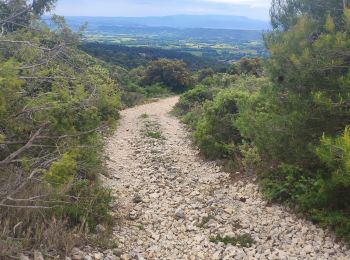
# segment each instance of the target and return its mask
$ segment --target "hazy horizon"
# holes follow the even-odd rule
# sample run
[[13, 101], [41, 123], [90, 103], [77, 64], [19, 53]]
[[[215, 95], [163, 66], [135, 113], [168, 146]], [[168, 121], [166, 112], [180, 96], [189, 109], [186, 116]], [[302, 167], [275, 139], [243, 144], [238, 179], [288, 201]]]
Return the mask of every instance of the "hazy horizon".
[[181, 0], [177, 1], [157, 0], [100, 0], [97, 5], [95, 1], [89, 0], [78, 0], [74, 1], [66, 0], [62, 0], [57, 3], [54, 13], [64, 16], [93, 17], [160, 17], [184, 15], [208, 15], [231, 16], [239, 16], [257, 20], [261, 20], [265, 21], [269, 20], [269, 8], [271, 0]]
[[268, 22], [269, 20], [260, 19], [256, 18], [251, 18], [246, 16], [240, 15], [230, 15], [210, 14], [184, 14], [178, 13], [180, 14], [166, 15], [154, 15], [134, 16], [116, 16], [110, 15], [112, 16], [104, 15], [100, 15], [96, 16], [92, 15], [63, 15], [61, 16], [68, 17], [76, 17], [99, 18], [152, 18], [154, 17], [159, 18], [166, 17], [185, 16], [191, 16], [195, 17], [196, 16], [201, 17], [205, 16], [229, 17], [246, 18], [252, 20], [263, 21]]

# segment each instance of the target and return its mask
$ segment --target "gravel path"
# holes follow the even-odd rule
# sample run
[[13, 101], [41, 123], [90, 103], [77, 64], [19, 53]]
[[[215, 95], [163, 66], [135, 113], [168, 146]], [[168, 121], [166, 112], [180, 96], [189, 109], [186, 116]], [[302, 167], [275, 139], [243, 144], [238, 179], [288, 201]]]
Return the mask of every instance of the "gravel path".
[[[110, 140], [107, 150], [110, 159], [108, 164], [112, 177], [106, 184], [112, 188], [118, 200], [117, 214], [122, 214], [123, 219], [114, 231], [114, 235], [120, 242], [120, 247], [123, 252], [122, 259], [271, 259], [350, 259], [350, 253], [342, 243], [336, 243], [330, 235], [308, 222], [288, 212], [281, 206], [269, 205], [262, 197], [255, 184], [239, 181], [232, 183], [228, 173], [223, 172], [212, 162], [206, 162], [199, 158], [197, 150], [192, 147], [188, 133], [182, 124], [169, 113], [177, 101], [178, 97], [173, 97], [122, 111], [122, 117], [116, 133]], [[251, 237], [255, 243], [249, 247], [227, 244], [210, 242], [210, 238], [219, 235], [233, 237]]]

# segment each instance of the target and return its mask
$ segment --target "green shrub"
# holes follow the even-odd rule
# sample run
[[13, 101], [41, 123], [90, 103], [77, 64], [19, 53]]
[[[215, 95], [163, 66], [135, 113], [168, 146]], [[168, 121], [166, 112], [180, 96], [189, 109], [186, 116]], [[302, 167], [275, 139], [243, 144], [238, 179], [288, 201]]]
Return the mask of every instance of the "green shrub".
[[253, 75], [256, 76], [262, 76], [263, 72], [263, 68], [261, 58], [242, 58], [241, 60], [233, 64], [230, 69], [230, 73], [233, 74]]
[[144, 72], [144, 76], [141, 80], [141, 85], [146, 86], [150, 86], [156, 84], [160, 84], [165, 86], [171, 91], [175, 92], [180, 93], [187, 90], [194, 85], [193, 79], [186, 67], [186, 64], [182, 61], [178, 60], [161, 59], [153, 61], [148, 65]]
[[61, 185], [66, 184], [72, 181], [76, 173], [77, 169], [77, 164], [74, 155], [67, 153], [63, 155], [61, 159], [53, 163], [50, 168], [45, 174], [45, 177], [48, 182], [54, 186], [58, 186]]
[[236, 103], [238, 99], [246, 93], [231, 89], [220, 91], [213, 101], [205, 103], [204, 108], [204, 114], [202, 119], [198, 123], [194, 132], [194, 136], [195, 142], [204, 154], [211, 159], [231, 157], [237, 151], [237, 145], [241, 143], [242, 140], [239, 132], [235, 126], [235, 121], [239, 115], [238, 109]]
[[165, 86], [161, 84], [157, 83], [149, 86], [145, 86], [144, 89], [145, 89], [146, 97], [158, 97], [163, 96], [170, 95], [171, 92]]
[[246, 172], [252, 174], [257, 171], [258, 168], [261, 163], [261, 158], [258, 149], [253, 144], [248, 142], [245, 140], [243, 140], [242, 145], [239, 146], [240, 153], [242, 156], [242, 162], [241, 162], [243, 167]]
[[343, 238], [349, 241], [350, 237], [350, 200], [348, 195], [350, 192], [349, 160], [350, 156], [350, 133], [349, 128], [346, 128], [343, 134], [334, 138], [323, 136], [320, 144], [316, 149], [316, 153], [324, 164], [324, 168], [320, 166], [312, 171], [295, 166], [282, 164], [278, 168], [267, 173], [261, 176], [261, 184], [264, 192], [268, 199], [277, 202], [282, 202], [292, 206], [296, 206], [310, 217], [310, 219], [322, 226], [332, 228], [338, 236]]
[[346, 213], [342, 211], [327, 211], [320, 209], [310, 209], [309, 213], [311, 220], [315, 223], [316, 223], [325, 228], [330, 228], [335, 231], [336, 235], [342, 238], [346, 241], [350, 241], [350, 218], [349, 213]]
[[180, 98], [174, 109], [175, 113], [180, 116], [184, 116], [188, 113], [192, 112], [193, 108], [200, 106], [204, 103], [204, 102], [213, 100], [214, 96], [213, 90], [208, 88], [205, 86], [200, 85], [184, 93]]
[[346, 127], [343, 134], [334, 138], [325, 136], [322, 137], [320, 146], [316, 150], [316, 152], [322, 162], [324, 162], [329, 173], [326, 180], [322, 184], [323, 195], [322, 196], [323, 202], [328, 208], [349, 211], [350, 209], [350, 197], [348, 196], [350, 193], [350, 128]]
[[104, 223], [111, 223], [111, 217], [108, 212], [109, 206], [113, 199], [110, 191], [106, 189], [101, 187], [95, 183], [90, 183], [86, 180], [82, 180], [80, 181], [76, 181], [69, 190], [68, 194], [72, 199], [68, 201], [66, 200], [68, 203], [65, 205], [56, 209], [55, 210], [55, 214], [60, 217], [68, 219], [71, 225], [84, 225], [90, 230], [94, 230], [97, 224]]
[[282, 164], [276, 169], [263, 174], [260, 178], [260, 183], [267, 198], [274, 202], [284, 202], [292, 204], [294, 203], [301, 202], [305, 196], [315, 190], [316, 184], [316, 179], [313, 174], [293, 165]]
[[243, 235], [239, 235], [235, 237], [226, 236], [222, 237], [223, 236], [218, 235], [215, 237], [211, 237], [210, 240], [213, 243], [217, 243], [221, 242], [225, 244], [226, 245], [230, 244], [234, 246], [239, 245], [242, 247], [250, 247], [255, 243], [250, 234], [244, 234]]
[[190, 112], [186, 113], [185, 115], [181, 117], [181, 121], [187, 125], [192, 129], [196, 129], [198, 123], [201, 118], [203, 117], [204, 111], [203, 105], [199, 104], [191, 108]]
[[[42, 246], [56, 252], [62, 249], [62, 244], [69, 243], [63, 237], [69, 238], [82, 224], [93, 229], [97, 223], [108, 220], [108, 204], [111, 200], [110, 192], [99, 186], [96, 175], [103, 170], [102, 161], [103, 133], [114, 127], [120, 106], [120, 91], [117, 83], [111, 79], [109, 72], [100, 62], [78, 49], [79, 35], [72, 32], [64, 22], [62, 18], [54, 17], [55, 27], [53, 32], [36, 17], [31, 14], [33, 5], [27, 5], [19, 15], [20, 20], [22, 15], [30, 17], [30, 27], [25, 26], [20, 30], [6, 33], [3, 37], [5, 41], [1, 41], [0, 66], [0, 159], [1, 163], [0, 184], [0, 199], [7, 208], [0, 216], [2, 241], [4, 236], [14, 237], [26, 251]], [[17, 234], [8, 232], [20, 223]], [[19, 9], [11, 8], [12, 16]], [[53, 55], [49, 50], [56, 50], [58, 55]], [[49, 237], [58, 241], [49, 241], [44, 241]], [[21, 2], [24, 6], [26, 1], [9, 1]], [[24, 198], [17, 201], [11, 198]]]
[[160, 139], [162, 137], [161, 132], [157, 131], [148, 131], [147, 134], [147, 136], [155, 139]]

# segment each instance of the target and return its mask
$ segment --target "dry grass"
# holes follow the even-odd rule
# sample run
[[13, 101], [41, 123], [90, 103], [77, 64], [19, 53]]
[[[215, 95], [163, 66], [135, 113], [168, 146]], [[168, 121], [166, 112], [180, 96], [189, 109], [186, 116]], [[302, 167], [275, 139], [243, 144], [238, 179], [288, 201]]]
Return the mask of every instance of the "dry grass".
[[[13, 168], [11, 169], [5, 169], [0, 174], [0, 201], [4, 204], [10, 206], [0, 206], [0, 259], [12, 259], [20, 254], [20, 252], [31, 252], [36, 248], [48, 256], [53, 255], [63, 255], [68, 252], [76, 245], [80, 242], [81, 229], [69, 227], [68, 222], [62, 219], [55, 219], [53, 211], [50, 207], [60, 205], [59, 201], [56, 202], [54, 198], [55, 191], [37, 176], [29, 181], [25, 174], [17, 169]], [[27, 185], [21, 186], [24, 182]]]
[[17, 210], [15, 211], [7, 212], [7, 217], [2, 217], [0, 224], [1, 228], [0, 245], [0, 259], [18, 257], [19, 252], [33, 252], [34, 249], [40, 250], [44, 255], [50, 256], [65, 255], [72, 250], [72, 248], [82, 242], [82, 234], [80, 230], [76, 228], [72, 229], [62, 220], [58, 220], [54, 218], [48, 218], [46, 213], [41, 210], [39, 211]]

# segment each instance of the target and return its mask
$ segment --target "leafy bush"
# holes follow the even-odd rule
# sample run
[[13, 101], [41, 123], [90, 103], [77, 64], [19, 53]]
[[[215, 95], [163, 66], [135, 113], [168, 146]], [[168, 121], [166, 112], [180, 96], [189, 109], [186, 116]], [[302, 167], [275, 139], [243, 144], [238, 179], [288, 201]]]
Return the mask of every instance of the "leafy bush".
[[215, 73], [213, 69], [211, 68], [206, 68], [208, 69], [204, 69], [199, 71], [197, 81], [200, 82], [204, 80], [206, 78], [211, 78], [213, 77]]
[[262, 62], [260, 58], [242, 58], [241, 60], [233, 64], [230, 69], [230, 73], [233, 74], [240, 74], [247, 75], [262, 76], [263, 74], [263, 69]]
[[[36, 11], [32, 9], [39, 3], [50, 3], [54, 1], [36, 1], [34, 5], [23, 9], [23, 16], [30, 17], [32, 30], [26, 26], [9, 30], [3, 36], [4, 40], [0, 44], [0, 148], [0, 188], [1, 212], [0, 216], [1, 228], [0, 245], [9, 236], [14, 237], [20, 243], [19, 247], [29, 250], [43, 245], [51, 250], [64, 245], [66, 240], [56, 241], [50, 245], [53, 227], [60, 228], [61, 232], [57, 234], [57, 239], [62, 239], [66, 233], [68, 243], [74, 230], [82, 226], [92, 229], [98, 223], [109, 219], [107, 212], [108, 204], [111, 200], [110, 192], [99, 186], [96, 181], [98, 173], [104, 170], [102, 163], [103, 134], [113, 127], [117, 119], [120, 106], [120, 93], [117, 83], [111, 79], [108, 69], [104, 68], [101, 63], [78, 49], [80, 37], [78, 33], [74, 33], [67, 27], [62, 18], [54, 17], [53, 20], [56, 25], [53, 31], [43, 25], [36, 16], [32, 16]], [[25, 5], [27, 1], [7, 1]], [[10, 233], [19, 224], [16, 234]], [[1, 11], [3, 6], [8, 2], [0, 4]], [[49, 242], [44, 240], [50, 236]]]
[[350, 135], [349, 128], [346, 128], [343, 134], [334, 138], [323, 136], [321, 140], [321, 144], [316, 149], [316, 153], [325, 166], [312, 171], [303, 169], [297, 166], [287, 165], [282, 164], [277, 169], [264, 174], [261, 178], [261, 183], [266, 196], [272, 201], [288, 203], [289, 205], [296, 206], [310, 217], [314, 221], [323, 226], [333, 228], [338, 235], [348, 240], [350, 239], [350, 217], [349, 213], [350, 207], [350, 201], [348, 195], [350, 191], [349, 186], [349, 176], [350, 140]]
[[258, 168], [261, 163], [261, 157], [257, 148], [257, 147], [250, 143], [245, 140], [244, 139], [242, 143], [239, 147], [239, 150], [242, 157], [242, 165], [244, 169], [246, 172], [251, 174], [257, 171]]
[[220, 91], [213, 101], [205, 103], [204, 108], [204, 114], [202, 119], [198, 123], [194, 132], [194, 136], [195, 142], [206, 156], [213, 159], [220, 158], [231, 157], [237, 149], [237, 145], [241, 143], [241, 136], [235, 125], [235, 121], [238, 116], [238, 109], [235, 101], [245, 94], [234, 89]]
[[214, 95], [213, 90], [201, 85], [200, 85], [186, 92], [182, 95], [181, 96], [179, 101], [176, 105], [174, 109], [176, 114], [179, 115], [185, 115], [190, 112], [195, 107], [201, 105], [205, 102], [208, 101], [213, 100]]
[[171, 93], [168, 88], [167, 88], [163, 85], [158, 83], [153, 85], [143, 87], [145, 88], [146, 97], [150, 98], [151, 97], [163, 97], [169, 95]]
[[57, 186], [65, 184], [72, 181], [76, 173], [77, 169], [77, 164], [75, 158], [70, 154], [67, 153], [63, 155], [61, 159], [53, 163], [50, 168], [45, 174], [45, 177], [48, 182], [54, 186]]
[[160, 59], [150, 63], [145, 70], [143, 79], [141, 81], [142, 86], [148, 86], [156, 84], [161, 84], [165, 86], [170, 90], [174, 92], [182, 92], [188, 89], [193, 86], [193, 80], [190, 74], [186, 69], [186, 65], [183, 61], [175, 60], [176, 61], [165, 59]]
[[276, 169], [263, 174], [260, 181], [262, 187], [265, 194], [268, 199], [274, 202], [278, 202], [297, 203], [302, 201], [303, 197], [315, 190], [317, 187], [315, 175], [300, 168], [292, 165], [282, 164]]
[[324, 162], [329, 173], [328, 177], [322, 184], [323, 198], [323, 202], [328, 208], [349, 211], [350, 209], [350, 199], [348, 195], [350, 192], [350, 128], [346, 127], [343, 134], [334, 138], [325, 136], [322, 137], [320, 146], [316, 150], [316, 152], [322, 162]]

